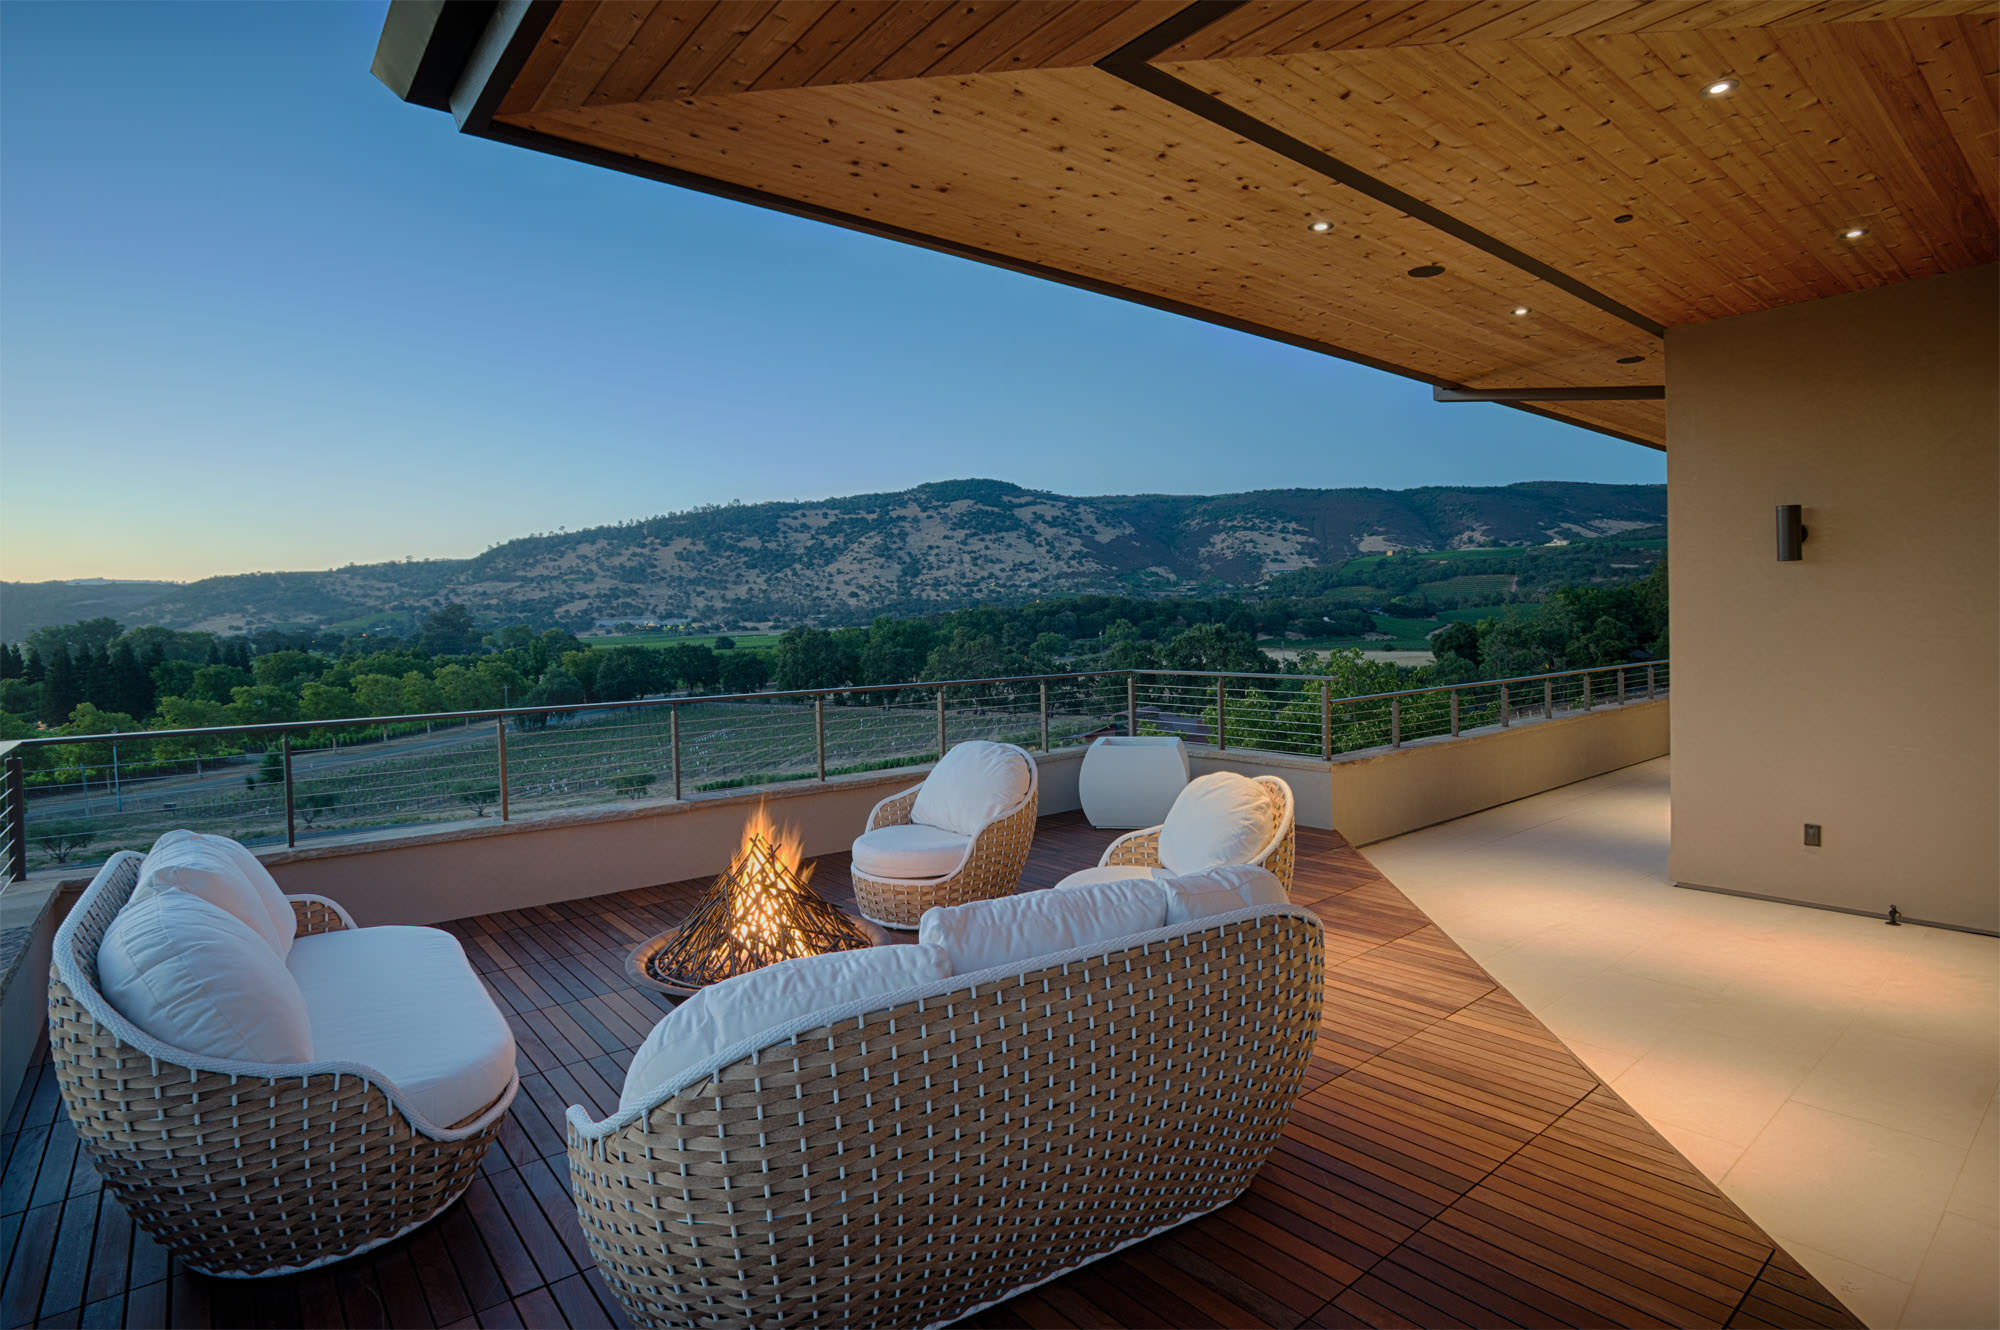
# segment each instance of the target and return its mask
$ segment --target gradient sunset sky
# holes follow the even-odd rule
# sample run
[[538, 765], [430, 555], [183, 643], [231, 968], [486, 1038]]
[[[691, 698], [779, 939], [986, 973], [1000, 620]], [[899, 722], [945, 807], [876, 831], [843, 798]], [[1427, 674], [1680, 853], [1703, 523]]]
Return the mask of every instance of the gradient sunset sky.
[[449, 116], [402, 105], [367, 72], [385, 8], [381, 3], [0, 4], [0, 579], [169, 578], [475, 553], [503, 539], [719, 502], [823, 497], [975, 475], [1073, 494], [1503, 483], [1525, 479], [1663, 482], [1661, 453], [1495, 406], [1436, 406], [1422, 384], [1047, 282], [455, 134]]

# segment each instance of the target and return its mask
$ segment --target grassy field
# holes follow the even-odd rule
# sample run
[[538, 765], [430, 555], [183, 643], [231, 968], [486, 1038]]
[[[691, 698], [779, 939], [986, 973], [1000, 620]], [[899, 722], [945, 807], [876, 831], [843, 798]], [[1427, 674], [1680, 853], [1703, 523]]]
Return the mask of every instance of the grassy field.
[[719, 636], [728, 636], [737, 648], [776, 648], [780, 635], [746, 633], [736, 634], [688, 635], [660, 632], [617, 635], [594, 636], [583, 639], [587, 644], [594, 646], [629, 646], [657, 647], [678, 643], [713, 645]]

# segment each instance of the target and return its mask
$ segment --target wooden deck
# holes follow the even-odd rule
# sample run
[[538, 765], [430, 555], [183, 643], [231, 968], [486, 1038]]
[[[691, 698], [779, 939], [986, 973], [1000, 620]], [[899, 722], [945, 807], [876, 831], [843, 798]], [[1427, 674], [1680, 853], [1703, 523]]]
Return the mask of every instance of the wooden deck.
[[[1240, 1202], [971, 1318], [984, 1326], [1852, 1326], [1860, 1324], [1337, 834], [1302, 830], [1295, 895], [1327, 924], [1328, 976], [1322, 1032], [1304, 1092], [1279, 1149]], [[504, 1134], [466, 1198], [419, 1233], [330, 1271], [263, 1281], [218, 1281], [186, 1272], [132, 1226], [81, 1155], [45, 1061], [0, 1137], [0, 1326], [596, 1326], [628, 1324], [594, 1271], [568, 1195], [562, 1115], [570, 1102], [611, 1110], [631, 1051], [667, 1006], [663, 996], [632, 986], [623, 970], [630, 947], [673, 923], [705, 884], [694, 881], [451, 924], [509, 1016], [519, 1043], [523, 1086]], [[1026, 884], [1041, 887], [1094, 860], [1111, 837], [1068, 813], [1042, 821]], [[849, 899], [844, 856], [824, 858], [815, 882], [834, 899]]]

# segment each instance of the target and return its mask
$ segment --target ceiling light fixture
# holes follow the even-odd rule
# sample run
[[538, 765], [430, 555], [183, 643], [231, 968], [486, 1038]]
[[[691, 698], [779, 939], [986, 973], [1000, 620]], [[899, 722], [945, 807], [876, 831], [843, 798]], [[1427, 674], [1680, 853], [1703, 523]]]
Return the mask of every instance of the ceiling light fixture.
[[1733, 79], [1724, 78], [1715, 81], [1703, 88], [1703, 95], [1710, 97], [1719, 97], [1724, 96], [1734, 91], [1737, 85]]
[[1618, 358], [1616, 363], [1623, 365], [1637, 364], [1643, 362], [1645, 356], [1635, 355]]
[[1310, 223], [1308, 229], [1315, 233], [1324, 233], [1329, 232], [1332, 228], [1332, 224], [1324, 220], [1317, 220]]
[[1868, 234], [1867, 227], [1854, 226], [1846, 229], [1841, 233], [1843, 238], [1851, 241], [1860, 239]]
[[1532, 312], [1530, 308], [1525, 306], [1517, 306], [1512, 311], [1513, 316], [1518, 317], [1523, 317], [1527, 316]]
[[1425, 264], [1409, 269], [1407, 275], [1414, 278], [1431, 278], [1442, 274], [1445, 270], [1441, 265], [1433, 264]]

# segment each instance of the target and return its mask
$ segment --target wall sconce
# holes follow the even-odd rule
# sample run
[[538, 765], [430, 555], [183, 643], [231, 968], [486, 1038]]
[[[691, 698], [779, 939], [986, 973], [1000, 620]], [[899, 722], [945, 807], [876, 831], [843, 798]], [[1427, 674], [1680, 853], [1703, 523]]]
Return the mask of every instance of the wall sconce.
[[1802, 523], [1802, 509], [1800, 505], [1777, 505], [1776, 516], [1777, 560], [1783, 562], [1802, 560], [1802, 546], [1808, 535], [1808, 528]]

